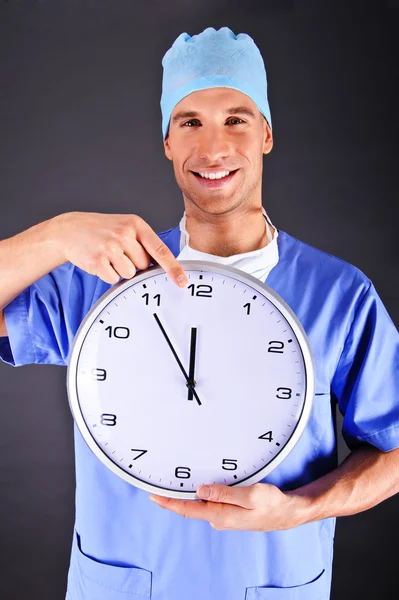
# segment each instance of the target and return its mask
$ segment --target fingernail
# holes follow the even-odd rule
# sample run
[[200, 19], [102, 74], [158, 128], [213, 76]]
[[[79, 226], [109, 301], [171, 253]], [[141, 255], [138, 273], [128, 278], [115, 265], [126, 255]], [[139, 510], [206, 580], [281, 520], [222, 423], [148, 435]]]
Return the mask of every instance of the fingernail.
[[197, 493], [200, 497], [205, 499], [209, 499], [211, 494], [211, 490], [210, 488], [206, 486], [203, 486], [198, 489]]
[[182, 274], [177, 277], [177, 280], [179, 287], [185, 287], [187, 283], [187, 278], [185, 274]]

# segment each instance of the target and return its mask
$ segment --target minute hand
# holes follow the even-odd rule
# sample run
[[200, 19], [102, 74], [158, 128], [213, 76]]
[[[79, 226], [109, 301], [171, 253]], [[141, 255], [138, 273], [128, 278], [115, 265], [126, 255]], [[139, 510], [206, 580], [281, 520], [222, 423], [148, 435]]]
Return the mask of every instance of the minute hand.
[[153, 312], [153, 315], [163, 334], [177, 362], [181, 370], [185, 377], [188, 387], [192, 390], [193, 394], [196, 399], [198, 404], [200, 405], [202, 404], [194, 388], [195, 385], [193, 381], [191, 381], [186, 372], [172, 344], [157, 314]]

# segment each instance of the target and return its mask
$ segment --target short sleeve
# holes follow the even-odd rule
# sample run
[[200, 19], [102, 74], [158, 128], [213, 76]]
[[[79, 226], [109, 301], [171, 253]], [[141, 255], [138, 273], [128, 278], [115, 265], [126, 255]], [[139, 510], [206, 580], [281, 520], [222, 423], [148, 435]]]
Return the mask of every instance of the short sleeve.
[[65, 263], [40, 279], [22, 292], [3, 309], [9, 337], [0, 337], [0, 360], [14, 366], [29, 364], [50, 364], [66, 366], [73, 339], [84, 317], [96, 301], [111, 285], [69, 263]]
[[386, 309], [376, 291], [375, 286], [371, 283], [356, 311], [333, 379], [331, 388], [338, 401], [338, 405], [343, 418], [342, 434], [349, 448], [354, 449], [363, 442], [369, 443], [386, 452], [399, 446], [399, 334]]

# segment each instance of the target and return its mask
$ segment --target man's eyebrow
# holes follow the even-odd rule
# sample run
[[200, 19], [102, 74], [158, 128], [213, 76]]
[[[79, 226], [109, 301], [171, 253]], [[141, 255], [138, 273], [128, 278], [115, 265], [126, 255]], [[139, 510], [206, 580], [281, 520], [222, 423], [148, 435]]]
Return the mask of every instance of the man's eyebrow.
[[[237, 107], [232, 107], [224, 111], [225, 115], [230, 114], [242, 115], [254, 118], [256, 118], [255, 114], [251, 108], [244, 106], [235, 106]], [[173, 123], [177, 123], [179, 120], [189, 118], [196, 118], [200, 117], [200, 113], [196, 111], [179, 111], [173, 116], [172, 121]]]

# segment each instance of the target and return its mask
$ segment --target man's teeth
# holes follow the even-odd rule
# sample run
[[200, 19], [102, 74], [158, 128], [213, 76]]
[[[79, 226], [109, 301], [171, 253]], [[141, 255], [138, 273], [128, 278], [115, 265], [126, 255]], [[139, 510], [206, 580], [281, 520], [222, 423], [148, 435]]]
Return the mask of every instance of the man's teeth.
[[220, 179], [227, 176], [230, 172], [228, 171], [224, 171], [226, 172], [210, 173], [199, 173], [200, 176], [204, 178], [213, 179]]

